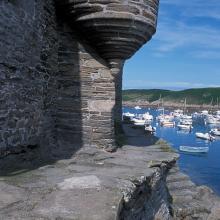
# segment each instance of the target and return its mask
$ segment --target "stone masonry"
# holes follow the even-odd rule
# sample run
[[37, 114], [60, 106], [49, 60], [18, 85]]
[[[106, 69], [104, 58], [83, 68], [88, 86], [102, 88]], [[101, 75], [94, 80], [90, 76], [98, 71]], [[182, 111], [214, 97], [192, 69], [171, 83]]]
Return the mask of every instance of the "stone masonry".
[[0, 127], [0, 151], [2, 156], [12, 153], [24, 152], [30, 148], [40, 147], [46, 150], [45, 154], [52, 151], [54, 147], [66, 148], [70, 155], [83, 146], [94, 146], [112, 150], [115, 146], [114, 136], [115, 136], [114, 124], [121, 119], [121, 100], [122, 72], [124, 61], [129, 58], [145, 43], [149, 40], [154, 33], [156, 28], [158, 5], [158, 0], [51, 0], [0, 0], [0, 7]]

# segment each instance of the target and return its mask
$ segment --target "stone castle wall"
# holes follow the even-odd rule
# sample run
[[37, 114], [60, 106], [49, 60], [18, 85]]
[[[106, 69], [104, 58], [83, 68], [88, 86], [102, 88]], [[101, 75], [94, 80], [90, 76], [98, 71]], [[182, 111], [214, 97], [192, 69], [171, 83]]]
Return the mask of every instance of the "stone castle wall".
[[2, 156], [11, 153], [18, 153], [32, 147], [40, 146], [44, 148], [59, 146], [73, 153], [82, 146], [89, 145], [112, 149], [115, 145], [114, 137], [115, 133], [114, 128], [115, 121], [121, 121], [121, 102], [122, 70], [124, 61], [149, 40], [155, 31], [158, 1], [154, 0], [124, 1], [81, 1], [37, 0], [1, 0], [0, 5], [0, 97], [1, 102], [0, 113], [0, 151]]
[[32, 0], [10, 0], [2, 0], [0, 3], [0, 97], [1, 101], [0, 112], [0, 149], [2, 154], [6, 154], [10, 152], [16, 152], [30, 146], [41, 145], [43, 141], [47, 145], [53, 138], [53, 131], [54, 127], [53, 113], [54, 109], [53, 104], [56, 93], [55, 89], [56, 85], [55, 79], [57, 70], [57, 38], [56, 29], [55, 10], [54, 5], [51, 0], [38, 1]]
[[64, 23], [59, 29], [59, 58], [58, 62], [59, 66], [58, 76], [57, 78], [58, 82], [57, 115], [57, 122], [56, 122], [58, 142], [68, 144], [74, 143], [77, 148], [77, 146], [92, 145], [96, 145], [100, 147], [111, 147], [114, 143], [114, 131], [113, 110], [115, 103], [115, 86], [114, 79], [105, 61], [101, 59], [93, 49], [85, 42], [81, 41], [75, 32]]

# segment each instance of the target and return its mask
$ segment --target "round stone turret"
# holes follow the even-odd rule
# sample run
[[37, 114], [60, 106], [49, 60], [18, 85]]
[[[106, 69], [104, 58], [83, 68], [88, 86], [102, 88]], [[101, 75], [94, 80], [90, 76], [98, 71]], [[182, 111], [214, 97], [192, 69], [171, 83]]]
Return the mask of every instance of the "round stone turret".
[[149, 40], [155, 32], [156, 28], [159, 0], [56, 0], [57, 5], [59, 10], [67, 17], [69, 22], [73, 27], [77, 27], [83, 35], [99, 53], [101, 57], [107, 60], [117, 59], [124, 60], [130, 57], [144, 44]]

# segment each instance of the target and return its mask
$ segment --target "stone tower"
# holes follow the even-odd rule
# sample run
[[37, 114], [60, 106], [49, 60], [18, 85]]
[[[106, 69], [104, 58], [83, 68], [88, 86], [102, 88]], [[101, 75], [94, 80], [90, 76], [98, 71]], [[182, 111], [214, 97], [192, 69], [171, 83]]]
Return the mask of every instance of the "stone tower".
[[1, 29], [4, 34], [0, 36], [0, 45], [4, 45], [0, 50], [0, 72], [1, 100], [2, 104], [0, 112], [0, 149], [3, 154], [15, 152], [30, 146], [48, 146], [54, 144], [63, 147], [68, 146], [68, 151], [74, 151], [85, 145], [109, 148], [115, 145], [114, 140], [115, 131], [114, 126], [121, 118], [121, 105], [122, 73], [125, 60], [129, 58], [144, 44], [150, 40], [156, 29], [159, 0], [20, 0], [1, 0], [0, 5], [0, 17]]
[[59, 9], [66, 18], [71, 26], [77, 28], [83, 36], [87, 39], [89, 43], [108, 64], [115, 79], [116, 89], [116, 118], [121, 119], [121, 79], [123, 64], [125, 60], [129, 58], [144, 44], [151, 39], [156, 30], [158, 8], [159, 0], [95, 0], [97, 1], [89, 0], [65, 0], [67, 1], [60, 0], [56, 0]]
[[[100, 57], [106, 61], [109, 68], [110, 68], [114, 83], [115, 91], [115, 97], [111, 97], [112, 102], [108, 111], [111, 112], [114, 105], [114, 113], [112, 116], [112, 121], [120, 121], [122, 117], [122, 98], [121, 94], [122, 86], [122, 72], [124, 61], [129, 58], [144, 44], [151, 39], [156, 30], [158, 8], [159, 0], [94, 0], [65, 0], [67, 1], [60, 0], [56, 0], [57, 7], [59, 11], [71, 27], [78, 30], [81, 35], [86, 39], [90, 46], [96, 50]], [[96, 104], [94, 100], [94, 106], [106, 106], [105, 101], [97, 100]], [[107, 83], [104, 87], [108, 89]]]

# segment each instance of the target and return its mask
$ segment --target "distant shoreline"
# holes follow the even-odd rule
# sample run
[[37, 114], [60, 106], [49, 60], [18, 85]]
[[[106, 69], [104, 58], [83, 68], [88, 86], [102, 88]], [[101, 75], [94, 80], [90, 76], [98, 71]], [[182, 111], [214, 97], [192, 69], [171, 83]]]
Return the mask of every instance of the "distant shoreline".
[[[186, 110], [190, 112], [195, 110], [199, 111], [204, 110], [215, 111], [220, 109], [220, 107], [216, 105], [214, 106], [209, 105], [205, 104], [201, 105], [191, 104], [186, 104]], [[151, 108], [158, 108], [158, 104], [151, 103], [143, 101], [139, 101], [135, 102], [131, 101], [124, 101], [122, 102], [123, 106], [132, 107], [138, 106], [142, 107]], [[185, 106], [181, 103], [164, 102], [163, 105], [164, 108], [171, 109], [177, 108], [179, 109], [183, 109], [184, 107]]]

